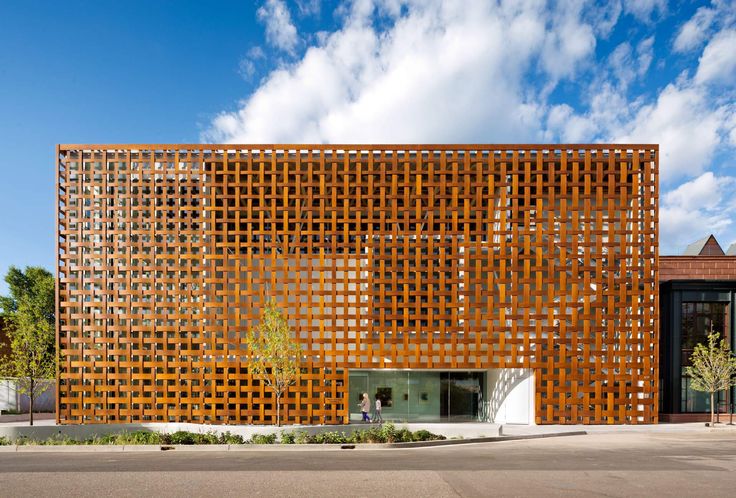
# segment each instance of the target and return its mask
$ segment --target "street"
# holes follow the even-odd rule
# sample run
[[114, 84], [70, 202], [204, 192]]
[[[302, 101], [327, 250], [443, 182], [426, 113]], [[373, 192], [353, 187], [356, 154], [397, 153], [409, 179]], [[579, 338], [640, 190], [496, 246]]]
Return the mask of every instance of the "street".
[[51, 493], [57, 496], [409, 496], [655, 496], [732, 496], [736, 485], [736, 431], [710, 432], [702, 431], [669, 434], [626, 432], [428, 448], [402, 449], [308, 451], [240, 451], [222, 452], [182, 451], [119, 453], [0, 453], [0, 496], [39, 496]]

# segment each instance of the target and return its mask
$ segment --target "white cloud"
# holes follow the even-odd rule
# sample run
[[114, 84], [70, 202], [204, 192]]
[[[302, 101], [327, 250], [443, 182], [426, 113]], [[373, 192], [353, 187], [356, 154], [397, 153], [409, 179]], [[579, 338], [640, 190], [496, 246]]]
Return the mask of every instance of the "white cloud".
[[667, 0], [624, 0], [624, 11], [632, 15], [643, 22], [650, 22], [654, 16], [661, 15], [667, 11]]
[[650, 67], [653, 57], [654, 36], [650, 36], [640, 42], [637, 46], [637, 55], [638, 59], [637, 70], [639, 77], [644, 76]]
[[586, 18], [591, 20], [593, 26], [596, 33], [603, 38], [607, 38], [617, 23], [622, 11], [622, 4], [621, 0], [609, 0], [603, 1], [594, 2], [588, 6], [589, 11]]
[[[572, 107], [566, 104], [551, 106], [547, 119], [547, 126], [548, 130], [554, 130], [556, 136], [560, 137], [562, 142], [577, 143], [583, 143], [589, 141], [591, 136], [595, 136], [597, 130], [595, 124], [592, 120], [580, 115], [576, 115]], [[545, 141], [554, 141], [553, 135], [548, 135]]]
[[299, 40], [296, 28], [291, 19], [291, 15], [287, 6], [283, 0], [267, 0], [257, 11], [258, 19], [265, 24], [266, 30], [266, 36], [269, 43], [276, 47], [289, 53], [293, 53]]
[[583, 21], [581, 9], [576, 3], [564, 2], [558, 11], [533, 0], [523, 2], [505, 1], [497, 6], [479, 2], [469, 3], [457, 0], [408, 1], [405, 16], [396, 6], [381, 13], [395, 13], [387, 30], [379, 32], [371, 21], [375, 3], [366, 0], [354, 3], [346, 14], [342, 28], [326, 36], [321, 44], [309, 48], [301, 60], [290, 66], [274, 71], [257, 91], [241, 103], [237, 111], [219, 115], [205, 135], [206, 139], [231, 142], [251, 142], [308, 141], [321, 142], [472, 141], [539, 140], [542, 134], [540, 94], [524, 82], [530, 71], [540, 71], [550, 81], [570, 77], [592, 56], [595, 45], [592, 27]]
[[695, 79], [698, 83], [719, 82], [723, 82], [733, 84], [736, 77], [736, 30], [732, 29], [724, 29], [715, 35], [707, 45], [700, 59], [698, 68]]
[[704, 42], [715, 19], [716, 12], [714, 8], [702, 7], [696, 11], [693, 17], [684, 24], [680, 29], [673, 45], [674, 50], [678, 52], [686, 52], [698, 48]]
[[239, 64], [238, 73], [246, 80], [250, 80], [256, 73], [256, 62], [265, 58], [265, 54], [262, 48], [258, 46], [254, 46], [248, 51], [245, 57], [242, 58]]
[[321, 0], [296, 0], [297, 6], [301, 15], [319, 15], [321, 8]]
[[728, 176], [717, 176], [709, 171], [669, 192], [663, 196], [660, 212], [660, 238], [662, 242], [662, 254], [680, 254], [686, 245], [707, 235], [712, 233], [723, 242], [731, 240], [734, 236], [732, 222], [736, 207], [731, 197], [731, 193], [736, 185], [736, 178]]
[[690, 209], [716, 209], [721, 202], [723, 195], [734, 185], [735, 181], [733, 177], [718, 177], [712, 172], [708, 171], [694, 179], [681, 185], [663, 196], [664, 205], [673, 205], [680, 206]]
[[660, 143], [660, 168], [662, 180], [665, 184], [683, 177], [698, 175], [710, 163], [716, 148], [721, 142], [720, 132], [725, 118], [724, 109], [720, 107], [713, 107], [705, 90], [688, 82], [668, 84], [659, 95], [655, 102], [640, 106], [630, 120], [611, 130], [612, 140], [619, 143], [631, 142]]

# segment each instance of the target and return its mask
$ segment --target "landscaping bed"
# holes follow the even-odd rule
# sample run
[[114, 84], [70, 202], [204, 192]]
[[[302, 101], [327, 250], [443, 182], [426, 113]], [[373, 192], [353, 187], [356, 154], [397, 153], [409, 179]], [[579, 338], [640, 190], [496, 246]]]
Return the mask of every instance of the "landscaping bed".
[[238, 435], [227, 432], [220, 434], [213, 432], [198, 433], [185, 431], [166, 433], [147, 431], [124, 432], [82, 439], [75, 439], [69, 436], [61, 435], [43, 439], [36, 439], [25, 437], [19, 437], [13, 440], [0, 436], [0, 445], [45, 445], [49, 446], [60, 445], [200, 445], [293, 444], [342, 444], [414, 442], [444, 440], [444, 436], [421, 430], [413, 432], [407, 429], [398, 429], [392, 424], [388, 423], [366, 429], [359, 429], [349, 433], [338, 431], [323, 432], [311, 435], [304, 431], [284, 431], [279, 433], [257, 434], [248, 439]]

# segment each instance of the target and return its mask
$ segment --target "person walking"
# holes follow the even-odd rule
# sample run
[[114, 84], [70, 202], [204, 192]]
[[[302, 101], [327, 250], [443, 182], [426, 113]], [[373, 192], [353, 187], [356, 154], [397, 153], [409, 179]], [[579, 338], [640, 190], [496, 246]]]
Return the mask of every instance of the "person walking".
[[370, 401], [367, 393], [363, 393], [362, 399], [359, 404], [362, 414], [362, 422], [370, 422], [369, 412], [370, 410]]
[[375, 407], [375, 411], [373, 421], [375, 423], [383, 423], [382, 414], [382, 405], [381, 400], [378, 394], [376, 394]]

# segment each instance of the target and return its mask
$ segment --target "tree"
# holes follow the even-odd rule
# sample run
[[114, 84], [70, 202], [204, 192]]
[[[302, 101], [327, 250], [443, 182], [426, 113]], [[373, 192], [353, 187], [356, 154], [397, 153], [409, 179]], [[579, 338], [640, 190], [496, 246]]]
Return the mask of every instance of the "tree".
[[295, 384], [299, 373], [299, 362], [300, 348], [293, 337], [286, 318], [281, 310], [272, 298], [266, 305], [260, 322], [256, 330], [249, 330], [246, 340], [250, 356], [249, 370], [257, 378], [261, 380], [273, 390], [276, 399], [277, 419], [277, 426], [280, 426], [280, 410], [281, 398], [288, 390], [290, 386]]
[[17, 388], [20, 393], [28, 396], [30, 401], [29, 423], [33, 426], [33, 412], [35, 399], [48, 389], [48, 383], [38, 381], [54, 377], [56, 368], [55, 322], [54, 277], [45, 269], [38, 267], [27, 267], [24, 272], [12, 266], [5, 278], [10, 290], [10, 296], [0, 297], [0, 305], [3, 317], [8, 324], [7, 333], [10, 345], [10, 354], [0, 359], [0, 373], [17, 378]]
[[691, 378], [691, 387], [698, 391], [710, 393], [711, 424], [715, 423], [715, 393], [724, 390], [729, 389], [736, 384], [734, 377], [736, 373], [736, 360], [726, 340], [722, 339], [719, 344], [720, 333], [716, 332], [708, 335], [708, 345], [697, 344], [690, 358], [692, 366], [686, 367], [686, 372]]

